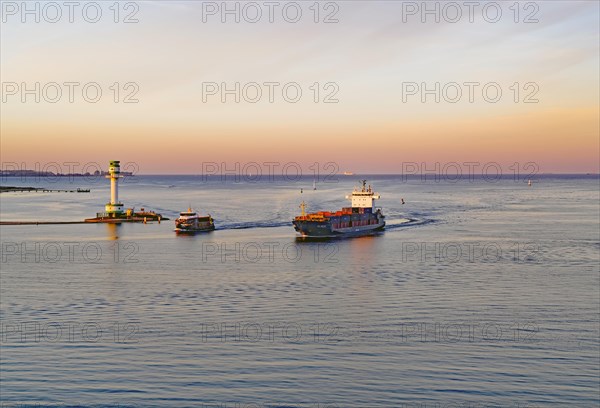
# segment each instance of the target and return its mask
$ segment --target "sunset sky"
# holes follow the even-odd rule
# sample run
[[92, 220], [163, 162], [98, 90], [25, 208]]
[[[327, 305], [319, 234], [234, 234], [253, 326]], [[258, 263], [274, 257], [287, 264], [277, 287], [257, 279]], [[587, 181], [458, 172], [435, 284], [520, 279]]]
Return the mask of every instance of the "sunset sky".
[[[199, 173], [203, 162], [337, 162], [341, 170], [372, 173], [400, 173], [404, 162], [461, 162], [538, 163], [541, 172], [586, 173], [599, 171], [599, 1], [566, 1], [521, 2], [518, 8], [509, 9], [514, 2], [501, 2], [502, 15], [496, 23], [488, 21], [496, 11], [477, 7], [470, 22], [468, 8], [462, 8], [462, 18], [453, 23], [456, 12], [440, 3], [440, 22], [411, 8], [423, 2], [351, 1], [321, 2], [317, 24], [312, 2], [299, 2], [303, 15], [296, 24], [283, 19], [283, 1], [274, 11], [272, 24], [265, 14], [256, 24], [245, 20], [255, 16], [250, 8], [237, 24], [232, 16], [209, 13], [222, 2], [178, 1], [135, 2], [138, 8], [122, 6], [116, 23], [112, 2], [102, 2], [102, 17], [96, 24], [84, 20], [81, 8], [74, 11], [74, 22], [69, 22], [67, 8], [57, 23], [48, 22], [56, 14], [41, 3], [39, 24], [29, 15], [23, 23], [19, 2], [2, 2], [1, 51], [2, 104], [1, 109], [1, 162], [24, 162], [32, 169], [35, 162], [106, 162], [111, 159], [138, 163], [141, 173]], [[26, 84], [33, 89], [35, 83], [99, 83], [103, 96], [97, 104], [85, 101], [78, 86], [71, 104], [64, 84], [62, 98], [55, 104], [28, 94], [25, 102], [10, 84]], [[234, 84], [261, 83], [262, 99], [255, 104], [243, 99], [237, 104], [232, 95], [223, 103], [220, 95], [202, 95], [207, 83], [228, 84], [232, 89]], [[402, 96], [407, 83], [426, 83], [431, 89], [436, 84], [460, 83], [463, 94], [457, 104], [442, 98], [437, 104], [431, 94], [423, 104], [420, 93]], [[283, 99], [281, 89], [284, 84], [295, 82], [302, 88], [302, 98], [296, 104]], [[116, 103], [111, 85], [136, 83], [138, 103], [122, 103], [134, 86], [121, 90]], [[502, 98], [495, 103], [484, 100], [482, 87], [493, 82], [502, 90]], [[264, 82], [280, 82], [270, 104]], [[479, 82], [470, 104], [467, 82]], [[336, 89], [337, 103], [323, 103], [323, 98]], [[320, 83], [319, 102], [314, 101], [313, 83]], [[121, 22], [131, 12], [138, 23]], [[323, 23], [329, 13], [339, 22]], [[257, 2], [263, 13], [269, 12], [263, 2]]]

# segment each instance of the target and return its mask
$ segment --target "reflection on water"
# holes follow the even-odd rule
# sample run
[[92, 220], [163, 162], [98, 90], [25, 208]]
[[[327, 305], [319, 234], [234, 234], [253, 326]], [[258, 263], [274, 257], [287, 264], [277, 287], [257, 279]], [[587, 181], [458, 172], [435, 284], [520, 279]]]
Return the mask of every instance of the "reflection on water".
[[108, 223], [106, 224], [105, 224], [107, 232], [107, 236], [109, 240], [116, 240], [119, 238], [118, 234], [121, 224]]
[[[2, 255], [0, 295], [1, 336], [0, 397], [4, 405], [129, 407], [218, 407], [255, 406], [334, 407], [598, 406], [598, 226], [597, 179], [548, 178], [531, 188], [509, 180], [497, 183], [404, 183], [390, 176], [372, 179], [385, 198], [381, 200], [389, 228], [370, 237], [316, 240], [298, 238], [290, 222], [298, 211], [294, 184], [206, 185], [185, 177], [140, 177], [140, 182], [122, 187], [122, 199], [127, 205], [154, 208], [172, 216], [190, 200], [201, 203], [223, 228], [210, 233], [176, 236], [172, 223], [44, 225], [2, 228]], [[29, 219], [49, 208], [62, 208], [63, 195], [32, 197], [2, 194], [2, 219]], [[343, 194], [353, 189], [354, 181], [325, 186], [311, 197], [316, 209], [344, 206]], [[107, 190], [94, 198], [94, 191], [67, 215], [82, 220], [105, 202]], [[162, 196], [156, 188], [184, 184]], [[274, 209], [263, 203], [278, 203]]]

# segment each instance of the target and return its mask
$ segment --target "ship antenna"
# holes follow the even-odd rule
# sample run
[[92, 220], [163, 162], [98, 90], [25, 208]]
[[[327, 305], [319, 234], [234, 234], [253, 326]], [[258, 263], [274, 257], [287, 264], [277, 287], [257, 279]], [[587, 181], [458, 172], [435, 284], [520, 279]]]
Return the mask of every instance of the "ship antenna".
[[306, 203], [303, 201], [300, 205], [301, 211], [301, 215], [304, 217], [306, 214], [305, 209], [306, 211]]

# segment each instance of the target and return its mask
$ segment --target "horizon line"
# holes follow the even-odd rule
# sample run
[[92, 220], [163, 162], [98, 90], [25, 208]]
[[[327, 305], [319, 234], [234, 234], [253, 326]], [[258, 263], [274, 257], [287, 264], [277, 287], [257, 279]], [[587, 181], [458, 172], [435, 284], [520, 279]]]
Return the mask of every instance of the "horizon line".
[[[451, 173], [437, 173], [431, 172], [429, 173], [357, 173], [350, 175], [346, 175], [342, 173], [330, 174], [320, 174], [316, 177], [323, 178], [339, 176], [343, 178], [350, 178], [356, 176], [402, 176], [406, 177], [411, 176], [449, 176], [482, 177], [498, 177], [516, 176], [512, 173], [490, 175], [482, 173], [465, 174]], [[255, 178], [256, 175], [241, 173], [222, 173], [214, 174], [192, 173], [139, 173], [137, 174], [124, 174], [125, 177], [140, 176], [176, 176], [231, 177], [242, 177]], [[528, 176], [533, 177], [545, 175], [567, 175], [600, 176], [600, 172], [541, 172]], [[46, 172], [56, 177], [73, 176], [78, 176], [83, 177], [96, 175], [93, 173], [58, 173]], [[271, 178], [278, 177], [293, 177], [283, 174], [261, 174], [258, 178], [267, 177]], [[0, 177], [26, 177], [30, 175], [18, 174], [4, 174], [0, 170]], [[294, 177], [309, 178], [315, 178], [314, 174], [301, 175], [294, 176]], [[16, 170], [19, 172], [34, 172], [45, 173], [41, 171], [27, 169], [23, 170]], [[527, 174], [516, 174], [519, 176], [527, 176]], [[43, 174], [37, 174], [38, 177], [43, 177]]]

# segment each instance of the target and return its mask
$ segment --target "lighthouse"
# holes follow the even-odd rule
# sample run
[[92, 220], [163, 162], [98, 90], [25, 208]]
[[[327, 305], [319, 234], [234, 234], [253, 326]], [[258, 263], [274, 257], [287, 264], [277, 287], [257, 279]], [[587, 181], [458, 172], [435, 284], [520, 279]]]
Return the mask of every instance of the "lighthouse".
[[120, 161], [110, 161], [108, 173], [105, 177], [110, 179], [111, 189], [111, 193], [110, 202], [105, 205], [105, 211], [109, 217], [114, 217], [116, 218], [122, 216], [123, 212], [123, 204], [119, 202], [118, 195], [118, 180], [122, 177], [120, 173]]

